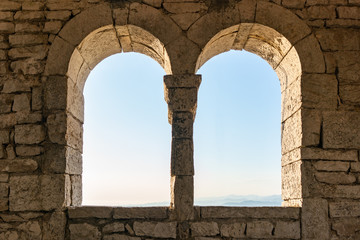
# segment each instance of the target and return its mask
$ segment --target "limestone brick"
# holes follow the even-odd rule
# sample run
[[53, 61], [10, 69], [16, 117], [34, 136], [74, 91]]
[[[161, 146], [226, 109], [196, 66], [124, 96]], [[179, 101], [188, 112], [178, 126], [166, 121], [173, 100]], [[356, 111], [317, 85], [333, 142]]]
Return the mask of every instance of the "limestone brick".
[[[315, 32], [315, 34], [318, 39], [323, 50], [358, 50], [360, 49], [359, 38], [359, 32], [360, 30], [356, 29], [320, 29]], [[343, 44], [345, 42], [348, 44]]]
[[191, 228], [192, 236], [214, 236], [220, 233], [219, 230], [218, 224], [215, 222], [196, 222], [191, 224]]
[[44, 17], [44, 12], [42, 11], [20, 11], [16, 13], [14, 17], [15, 20], [22, 20], [37, 21], [42, 20]]
[[314, 162], [314, 166], [317, 170], [322, 171], [330, 171], [328, 172], [337, 171], [346, 172], [348, 171], [350, 167], [350, 163], [349, 162], [331, 161], [319, 161], [315, 163]]
[[35, 34], [18, 34], [14, 35], [10, 35], [9, 37], [9, 41], [11, 46], [18, 46], [35, 45], [47, 43], [47, 35]]
[[15, 142], [18, 144], [36, 144], [42, 142], [45, 138], [45, 133], [44, 129], [42, 125], [38, 125], [29, 124], [25, 125], [17, 125], [15, 128]]
[[105, 235], [103, 239], [106, 240], [141, 240], [141, 238], [139, 237], [133, 237], [125, 235], [119, 234], [113, 234], [109, 235]]
[[252, 221], [254, 222], [249, 222], [247, 225], [247, 236], [253, 238], [266, 238], [272, 236], [272, 233], [274, 228], [273, 224], [267, 221]]
[[351, 184], [356, 182], [356, 176], [342, 172], [332, 173], [334, 172], [319, 172], [315, 174], [316, 179], [320, 182], [331, 184]]
[[52, 20], [59, 20], [64, 21], [69, 19], [71, 15], [71, 11], [66, 11], [66, 10], [64, 11], [47, 11], [45, 14], [47, 19]]
[[43, 239], [46, 240], [63, 240], [65, 237], [65, 233], [66, 217], [65, 213], [61, 212], [52, 212], [54, 213], [50, 213], [45, 216], [45, 220], [43, 223]]
[[84, 239], [93, 240], [100, 240], [101, 238], [101, 234], [99, 230], [94, 226], [86, 223], [82, 224], [72, 224], [69, 226], [70, 232], [70, 239], [73, 240], [80, 240]]
[[339, 18], [359, 19], [360, 19], [360, 7], [353, 7], [341, 6], [337, 8], [337, 11], [339, 15]]
[[43, 3], [39, 1], [40, 2], [26, 2], [22, 3], [22, 10], [28, 11], [26, 10], [33, 11], [42, 10], [44, 6], [44, 3]]
[[245, 233], [246, 223], [233, 223], [229, 224], [222, 224], [220, 230], [222, 238], [223, 237], [233, 237], [238, 238], [245, 237]]
[[21, 111], [30, 111], [30, 99], [28, 95], [26, 94], [22, 94], [20, 95], [16, 95], [14, 98], [14, 102], [12, 108], [12, 109], [14, 112]]
[[41, 31], [41, 29], [38, 23], [32, 23], [22, 22], [20, 23], [16, 23], [15, 26], [15, 33], [37, 33]]
[[23, 145], [19, 145], [17, 146], [16, 147], [16, 155], [23, 157], [35, 156], [39, 155], [43, 152], [43, 148], [39, 146], [33, 146]]
[[11, 21], [13, 20], [14, 13], [12, 12], [5, 12], [3, 11], [0, 15], [0, 20]]
[[78, 207], [74, 208], [69, 208], [68, 212], [69, 216], [69, 218], [111, 218], [113, 209], [109, 207]]
[[53, 21], [49, 22], [46, 22], [44, 26], [43, 32], [49, 33], [56, 34], [59, 32], [62, 27], [62, 22], [60, 21]]
[[125, 230], [124, 224], [123, 223], [115, 222], [113, 223], [111, 223], [104, 226], [102, 230], [103, 233], [111, 233], [124, 232]]
[[15, 28], [13, 23], [7, 22], [0, 22], [0, 33], [14, 33]]
[[[306, 199], [303, 204], [302, 223], [302, 237], [309, 238], [314, 238], [329, 239], [329, 232], [328, 209], [328, 204], [326, 200], [322, 199]], [[318, 226], [315, 228], [312, 226]]]
[[191, 139], [174, 139], [172, 140], [171, 155], [171, 175], [174, 176], [193, 176], [194, 174], [193, 151], [193, 143]]
[[10, 1], [5, 0], [0, 3], [0, 9], [4, 11], [9, 11], [20, 10], [21, 6], [21, 3]]
[[182, 221], [189, 220], [194, 218], [194, 209], [193, 205], [194, 201], [194, 183], [193, 176], [171, 176], [171, 206], [175, 211], [177, 218]]
[[341, 202], [337, 202], [329, 203], [329, 207], [330, 215], [332, 218], [343, 217], [359, 217], [360, 215], [360, 205], [358, 202], [350, 201], [345, 201]]
[[139, 236], [146, 236], [158, 238], [168, 238], [175, 239], [176, 237], [176, 226], [177, 226], [176, 222], [163, 223], [147, 222], [135, 222], [134, 225], [134, 230], [136, 235]]
[[8, 55], [10, 59], [17, 59], [26, 58], [30, 57], [34, 59], [40, 59], [40, 60], [45, 58], [48, 51], [48, 47], [45, 45], [37, 45], [37, 46], [15, 48], [13, 48], [9, 50]]
[[114, 219], [164, 219], [168, 217], [168, 215], [167, 208], [159, 207], [151, 207], [131, 208], [120, 208], [120, 207], [114, 209]]
[[323, 146], [326, 148], [358, 148], [360, 145], [360, 140], [358, 137], [360, 133], [360, 127], [358, 121], [360, 115], [356, 112], [329, 112], [324, 114], [323, 133]]

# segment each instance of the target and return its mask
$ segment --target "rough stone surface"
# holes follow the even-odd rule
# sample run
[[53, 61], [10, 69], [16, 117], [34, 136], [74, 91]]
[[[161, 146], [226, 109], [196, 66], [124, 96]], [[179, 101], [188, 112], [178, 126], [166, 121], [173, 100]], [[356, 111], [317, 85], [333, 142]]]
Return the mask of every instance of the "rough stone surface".
[[160, 238], [176, 238], [176, 228], [177, 224], [174, 222], [165, 223], [145, 222], [135, 222], [134, 225], [134, 230], [136, 235], [140, 236], [144, 236]]

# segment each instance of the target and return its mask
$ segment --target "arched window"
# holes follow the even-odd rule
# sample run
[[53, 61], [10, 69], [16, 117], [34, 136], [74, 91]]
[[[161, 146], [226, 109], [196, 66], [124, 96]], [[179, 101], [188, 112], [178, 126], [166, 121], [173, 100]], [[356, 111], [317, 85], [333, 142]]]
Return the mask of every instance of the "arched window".
[[83, 205], [115, 205], [119, 206], [152, 204], [168, 206], [170, 201], [169, 183], [171, 178], [168, 173], [170, 166], [170, 150], [171, 128], [167, 121], [167, 106], [163, 98], [163, 87], [162, 78], [164, 71], [159, 64], [149, 57], [138, 53], [123, 53], [111, 56], [99, 63], [92, 71], [87, 80], [84, 88], [85, 106], [84, 137], [83, 166]]
[[194, 128], [195, 162], [195, 204], [202, 205], [251, 206], [272, 206], [281, 205], [281, 141], [280, 137], [281, 107], [281, 99], [280, 84], [275, 72], [267, 62], [256, 55], [245, 51], [230, 51], [214, 57], [203, 65], [198, 73], [202, 75], [202, 83], [199, 91], [197, 115]]

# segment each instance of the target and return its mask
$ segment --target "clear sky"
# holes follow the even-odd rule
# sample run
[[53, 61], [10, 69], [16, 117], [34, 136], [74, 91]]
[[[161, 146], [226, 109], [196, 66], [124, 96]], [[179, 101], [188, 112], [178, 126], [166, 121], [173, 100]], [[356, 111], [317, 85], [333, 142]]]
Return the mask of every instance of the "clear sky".
[[[170, 202], [170, 163], [171, 127], [167, 121], [167, 105], [164, 100], [163, 77], [165, 73], [159, 64], [147, 56], [136, 53], [124, 53], [111, 56], [97, 65], [88, 78], [84, 89], [85, 105], [83, 172], [83, 205], [118, 205], [139, 204], [153, 202]], [[198, 74], [202, 74], [202, 83], [199, 90], [198, 109], [194, 128], [195, 198], [231, 195], [267, 195], [280, 194], [281, 185], [280, 158], [280, 87], [279, 80], [269, 64], [256, 55], [243, 51], [232, 51], [218, 55], [211, 59], [199, 70]]]

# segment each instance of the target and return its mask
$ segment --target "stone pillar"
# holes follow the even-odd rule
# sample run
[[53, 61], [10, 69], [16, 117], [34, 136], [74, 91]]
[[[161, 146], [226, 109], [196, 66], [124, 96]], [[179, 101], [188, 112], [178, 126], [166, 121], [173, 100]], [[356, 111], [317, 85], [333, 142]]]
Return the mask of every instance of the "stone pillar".
[[193, 182], [194, 171], [193, 152], [193, 125], [195, 117], [197, 104], [197, 95], [201, 80], [201, 76], [193, 74], [185, 74], [183, 75], [167, 75], [164, 77], [165, 93], [165, 99], [168, 104], [168, 118], [169, 122], [172, 126], [171, 168], [171, 208], [173, 208], [176, 214], [178, 221], [182, 221], [192, 219], [194, 215], [193, 208], [194, 189]]

